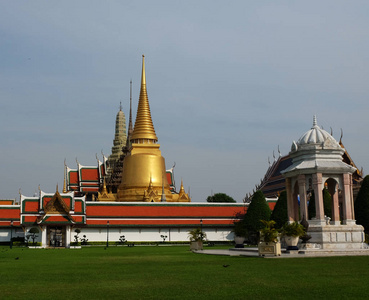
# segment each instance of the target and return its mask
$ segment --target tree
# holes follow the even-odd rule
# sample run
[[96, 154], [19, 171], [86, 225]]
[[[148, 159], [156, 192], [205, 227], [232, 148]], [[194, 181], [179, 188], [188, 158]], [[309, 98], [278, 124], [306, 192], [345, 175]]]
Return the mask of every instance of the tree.
[[76, 243], [78, 243], [79, 237], [80, 236], [78, 236], [81, 231], [81, 230], [77, 228], [76, 230], [75, 228], [76, 235], [74, 236], [75, 242]]
[[236, 201], [231, 197], [224, 193], [217, 193], [215, 194], [207, 197], [207, 202], [226, 202], [235, 203]]
[[332, 218], [332, 198], [328, 190], [329, 189], [323, 189], [323, 195], [324, 213], [326, 217]]
[[271, 220], [272, 220], [276, 221], [275, 228], [280, 229], [288, 220], [287, 200], [287, 195], [286, 191], [282, 191], [280, 195], [277, 202], [271, 215]]
[[38, 228], [34, 227], [29, 230], [29, 234], [28, 236], [32, 239], [33, 243], [34, 245], [35, 243], [35, 239], [39, 236], [36, 234], [40, 232], [39, 231]]
[[354, 207], [357, 224], [359, 224], [363, 226], [366, 233], [368, 233], [369, 231], [369, 175], [367, 175], [364, 179], [361, 185], [361, 187], [357, 196]]
[[244, 219], [245, 227], [249, 234], [249, 238], [252, 243], [256, 243], [258, 238], [260, 229], [264, 228], [264, 224], [260, 220], [270, 221], [271, 211], [267, 203], [264, 195], [261, 191], [257, 191], [253, 196]]
[[206, 240], [206, 233], [205, 233], [199, 228], [194, 228], [188, 232], [188, 236], [191, 242], [192, 241], [200, 241], [202, 242]]

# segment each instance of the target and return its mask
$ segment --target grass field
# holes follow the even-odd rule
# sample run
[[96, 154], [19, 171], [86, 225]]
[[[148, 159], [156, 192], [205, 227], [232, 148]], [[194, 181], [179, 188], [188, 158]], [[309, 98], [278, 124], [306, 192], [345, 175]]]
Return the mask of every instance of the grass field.
[[163, 246], [139, 247], [110, 247], [106, 249], [99, 247], [72, 250], [66, 249], [29, 249], [0, 247], [0, 299], [7, 299], [214, 299], [310, 299], [314, 298], [319, 299], [329, 298], [338, 299], [368, 298], [369, 272], [369, 257], [346, 257], [279, 259], [267, 259], [252, 257], [231, 257], [195, 254], [189, 251], [189, 246]]

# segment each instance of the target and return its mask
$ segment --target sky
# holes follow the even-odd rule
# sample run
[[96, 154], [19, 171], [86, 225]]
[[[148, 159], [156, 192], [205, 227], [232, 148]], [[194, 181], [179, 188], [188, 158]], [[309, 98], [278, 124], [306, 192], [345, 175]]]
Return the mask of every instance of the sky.
[[1, 157], [0, 182], [0, 199], [19, 199], [19, 188], [23, 195], [32, 196], [40, 188], [46, 192], [53, 192], [63, 184], [64, 159], [69, 167], [76, 168], [76, 159], [84, 166], [96, 165], [96, 156], [109, 155], [113, 144], [116, 116], [121, 101], [128, 122], [129, 104], [129, 81], [133, 80], [133, 112], [135, 116], [139, 94], [142, 54], [145, 55], [147, 87], [153, 122], [167, 169], [175, 163], [175, 177], [178, 189], [181, 179], [194, 202], [204, 202], [209, 194], [226, 193], [239, 202], [259, 184], [268, 167], [268, 156], [273, 162], [273, 151], [278, 156], [278, 145], [282, 155], [288, 154], [292, 143], [312, 127], [313, 114], [317, 116], [318, 124], [339, 140], [342, 128], [344, 145], [357, 166], [367, 174], [369, 170], [368, 103], [369, 87], [369, 1], [363, 1], [171, 1], [34, 1], [0, 1], [0, 153]]

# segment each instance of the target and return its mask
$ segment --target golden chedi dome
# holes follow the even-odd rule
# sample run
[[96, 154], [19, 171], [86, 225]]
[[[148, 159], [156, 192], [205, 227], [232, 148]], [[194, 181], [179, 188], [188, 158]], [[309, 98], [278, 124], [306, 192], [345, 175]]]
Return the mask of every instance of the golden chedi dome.
[[179, 201], [178, 196], [170, 192], [170, 187], [166, 176], [165, 161], [161, 154], [160, 147], [157, 143], [158, 139], [156, 135], [151, 116], [146, 86], [145, 66], [144, 55], [142, 61], [142, 68], [141, 87], [136, 119], [132, 135], [130, 138], [131, 146], [130, 153], [124, 158], [122, 176], [122, 180], [117, 193], [117, 201], [135, 201], [158, 202], [164, 199], [168, 202]]

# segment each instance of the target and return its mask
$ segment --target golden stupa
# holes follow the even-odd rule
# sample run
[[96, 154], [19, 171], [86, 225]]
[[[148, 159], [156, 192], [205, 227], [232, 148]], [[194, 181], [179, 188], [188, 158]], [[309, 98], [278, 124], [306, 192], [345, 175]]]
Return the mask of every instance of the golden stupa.
[[173, 202], [181, 201], [182, 202], [190, 202], [190, 197], [183, 190], [183, 186], [181, 183], [181, 190], [180, 194], [171, 194], [170, 187], [166, 175], [165, 161], [161, 154], [160, 147], [157, 143], [158, 139], [156, 135], [151, 116], [146, 86], [145, 65], [144, 55], [142, 58], [142, 68], [141, 87], [135, 124], [130, 140], [131, 144], [130, 153], [124, 158], [121, 185], [120, 183], [117, 193], [116, 201], [135, 201], [158, 202], [162, 201]]

